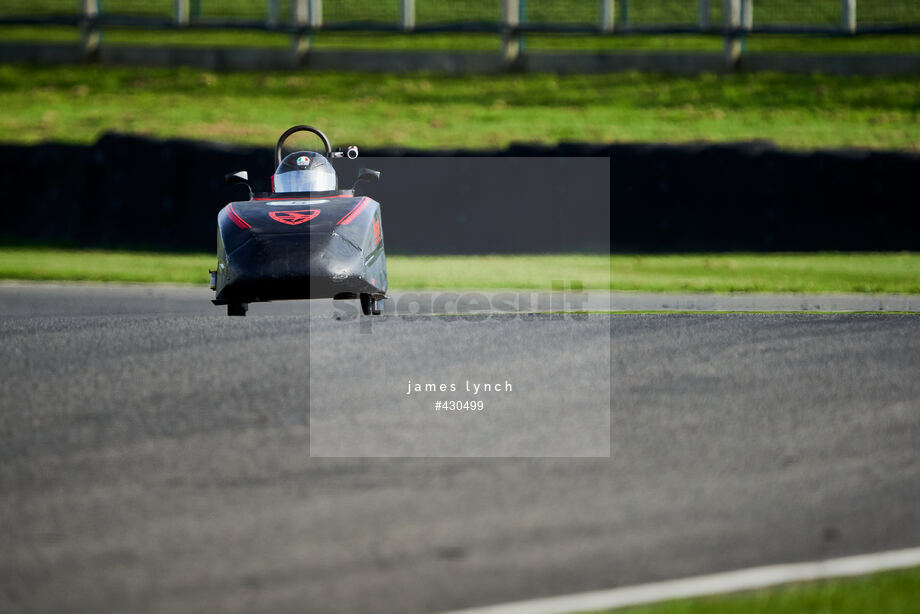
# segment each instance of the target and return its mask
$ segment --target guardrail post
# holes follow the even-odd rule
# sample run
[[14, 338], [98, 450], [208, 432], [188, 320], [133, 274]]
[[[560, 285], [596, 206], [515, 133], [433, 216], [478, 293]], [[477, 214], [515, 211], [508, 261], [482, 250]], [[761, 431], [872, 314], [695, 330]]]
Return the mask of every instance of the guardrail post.
[[856, 4], [856, 0], [842, 0], [842, 24], [844, 30], [850, 33], [855, 33], [857, 26]]
[[309, 9], [308, 0], [293, 0], [292, 5], [292, 24], [295, 29], [293, 37], [292, 46], [295, 64], [299, 65], [302, 61], [309, 47], [309, 37], [302, 30], [307, 26], [309, 21]]
[[323, 15], [322, 0], [309, 0], [309, 23], [312, 28], [318, 28], [322, 26], [323, 20]]
[[503, 0], [502, 4], [503, 8], [503, 23], [505, 30], [502, 43], [503, 59], [507, 65], [512, 65], [518, 60], [520, 53], [520, 34], [511, 31], [512, 28], [516, 28], [520, 22], [520, 9], [519, 0]]
[[189, 24], [190, 12], [190, 7], [189, 0], [175, 0], [174, 6], [175, 8], [175, 21], [178, 26], [186, 26]]
[[277, 28], [280, 24], [280, 0], [267, 0], [267, 10], [266, 25], [270, 28]]
[[741, 21], [743, 29], [747, 31], [751, 31], [753, 26], [753, 0], [742, 0], [741, 9]]
[[609, 33], [614, 31], [615, 23], [615, 9], [614, 0], [601, 0], [601, 19], [600, 28], [602, 32]]
[[723, 6], [725, 37], [725, 59], [727, 67], [731, 70], [737, 68], [741, 55], [741, 39], [738, 33], [741, 23], [741, 0], [723, 0]]
[[401, 0], [401, 28], [405, 31], [410, 31], [414, 29], [415, 25], [415, 0]]
[[97, 55], [101, 37], [98, 27], [95, 21], [99, 14], [99, 4], [98, 0], [82, 0], [82, 16], [83, 20], [81, 26], [81, 39], [84, 58], [88, 60], [94, 59]]
[[708, 30], [711, 25], [711, 11], [710, 0], [699, 0], [698, 15], [698, 21], [699, 29], [702, 31]]
[[308, 26], [312, 29], [316, 29], [322, 27], [322, 0], [293, 0], [292, 6], [293, 14], [293, 23], [295, 30], [293, 38], [293, 49], [295, 64], [301, 65], [310, 47], [310, 35], [303, 30]]

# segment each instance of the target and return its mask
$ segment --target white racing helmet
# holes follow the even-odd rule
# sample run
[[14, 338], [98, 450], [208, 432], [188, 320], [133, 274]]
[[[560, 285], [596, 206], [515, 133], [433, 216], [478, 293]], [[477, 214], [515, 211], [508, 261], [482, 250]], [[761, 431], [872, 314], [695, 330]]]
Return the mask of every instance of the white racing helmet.
[[337, 189], [337, 176], [329, 161], [321, 154], [310, 151], [298, 151], [287, 155], [278, 167], [273, 176], [273, 191], [277, 193], [333, 191]]

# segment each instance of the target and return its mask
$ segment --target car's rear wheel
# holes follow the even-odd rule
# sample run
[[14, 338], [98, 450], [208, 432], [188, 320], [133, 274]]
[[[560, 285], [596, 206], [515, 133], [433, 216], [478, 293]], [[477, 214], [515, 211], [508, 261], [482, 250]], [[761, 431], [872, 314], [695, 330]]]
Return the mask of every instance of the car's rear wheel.
[[372, 311], [373, 299], [370, 294], [362, 293], [360, 296], [360, 302], [363, 315], [371, 315]]
[[371, 307], [371, 313], [374, 315], [380, 315], [382, 311], [383, 307], [383, 299], [373, 299]]
[[248, 310], [248, 303], [227, 303], [227, 312], [228, 316], [245, 316]]

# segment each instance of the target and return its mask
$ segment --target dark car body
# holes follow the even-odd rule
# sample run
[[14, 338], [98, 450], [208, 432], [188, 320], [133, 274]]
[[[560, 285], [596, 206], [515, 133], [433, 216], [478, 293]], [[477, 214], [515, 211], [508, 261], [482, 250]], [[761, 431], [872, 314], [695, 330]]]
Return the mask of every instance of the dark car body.
[[[213, 303], [227, 306], [229, 315], [245, 315], [249, 303], [293, 299], [360, 299], [364, 314], [380, 314], [388, 286], [380, 203], [367, 196], [355, 196], [354, 189], [310, 192], [277, 192], [251, 194], [249, 200], [230, 202], [217, 215], [217, 268], [211, 272], [211, 287], [217, 293]], [[303, 151], [291, 153], [285, 160], [297, 157], [297, 164], [321, 165], [325, 178], [335, 187], [336, 178], [325, 158], [358, 157], [358, 149], [353, 146], [333, 152], [325, 135], [312, 126], [298, 125], [284, 131], [275, 148], [276, 175], [272, 177], [272, 189], [277, 189], [275, 178], [286, 166], [282, 165], [282, 146], [290, 136], [299, 132], [310, 132], [319, 137], [324, 145], [324, 155]], [[248, 173], [243, 171], [226, 176], [227, 183], [248, 185]], [[381, 173], [368, 169], [360, 169], [357, 181], [377, 181]]]
[[388, 286], [380, 204], [366, 196], [355, 196], [351, 190], [319, 193], [256, 194], [252, 200], [229, 203], [219, 212], [217, 245], [218, 265], [215, 282], [216, 304], [245, 303], [276, 300], [325, 298], [354, 299], [365, 293], [381, 300], [386, 294]]

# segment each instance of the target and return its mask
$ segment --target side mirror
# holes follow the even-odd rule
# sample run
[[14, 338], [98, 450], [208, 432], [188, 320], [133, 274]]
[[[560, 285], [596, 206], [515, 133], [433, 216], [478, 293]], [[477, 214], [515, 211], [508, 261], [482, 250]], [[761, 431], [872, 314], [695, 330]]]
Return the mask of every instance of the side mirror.
[[248, 183], [248, 171], [240, 171], [238, 172], [225, 175], [225, 180], [228, 185], [245, 185], [249, 192], [249, 198], [252, 199], [253, 193], [251, 188]]
[[381, 174], [380, 171], [365, 168], [361, 168], [358, 172], [358, 176], [353, 186], [354, 188], [357, 184], [362, 181], [366, 181], [375, 183], [378, 182]]
[[225, 180], [228, 185], [234, 185], [248, 182], [248, 171], [240, 171], [238, 172], [225, 175]]

